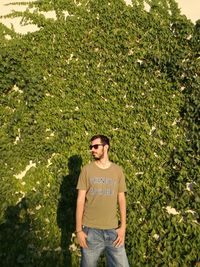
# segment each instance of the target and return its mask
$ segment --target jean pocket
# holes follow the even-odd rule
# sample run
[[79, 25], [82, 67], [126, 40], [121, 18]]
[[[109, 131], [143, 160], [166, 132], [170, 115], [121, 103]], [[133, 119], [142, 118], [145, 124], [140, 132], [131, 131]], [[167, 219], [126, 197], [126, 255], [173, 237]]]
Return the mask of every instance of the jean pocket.
[[115, 230], [117, 229], [110, 229], [109, 231], [108, 229], [109, 236], [111, 241], [113, 242], [117, 239], [118, 235], [117, 231]]
[[87, 236], [88, 239], [89, 231], [89, 227], [85, 226], [83, 226], [83, 231]]

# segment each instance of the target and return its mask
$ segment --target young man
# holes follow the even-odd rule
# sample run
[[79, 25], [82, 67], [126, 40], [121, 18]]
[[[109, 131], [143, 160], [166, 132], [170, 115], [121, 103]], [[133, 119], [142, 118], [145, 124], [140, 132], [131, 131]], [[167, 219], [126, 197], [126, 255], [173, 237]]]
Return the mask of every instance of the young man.
[[[81, 267], [96, 267], [99, 258], [102, 252], [105, 252], [106, 260], [109, 267], [129, 267], [124, 245], [126, 224], [126, 202], [125, 195], [126, 189], [125, 178], [121, 167], [109, 161], [108, 153], [110, 145], [108, 137], [101, 135], [96, 135], [91, 138], [90, 150], [94, 159], [93, 162], [84, 166], [80, 174], [77, 187], [78, 191], [76, 215], [76, 228], [77, 238], [81, 248]], [[118, 226], [117, 206], [117, 202], [119, 204], [120, 224]]]

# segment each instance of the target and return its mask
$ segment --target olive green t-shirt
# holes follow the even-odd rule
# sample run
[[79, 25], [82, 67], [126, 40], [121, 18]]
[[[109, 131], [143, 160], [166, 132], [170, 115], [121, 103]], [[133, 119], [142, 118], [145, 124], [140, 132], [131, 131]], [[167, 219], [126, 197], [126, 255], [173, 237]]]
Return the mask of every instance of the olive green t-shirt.
[[111, 163], [110, 167], [106, 169], [99, 168], [93, 161], [92, 163], [88, 164], [83, 167], [78, 180], [77, 189], [86, 190], [86, 196], [84, 212], [83, 217], [83, 225], [93, 228], [102, 229], [110, 229], [118, 227], [117, 206], [117, 197], [119, 192], [125, 192], [126, 190], [125, 178], [121, 167], [113, 163]]

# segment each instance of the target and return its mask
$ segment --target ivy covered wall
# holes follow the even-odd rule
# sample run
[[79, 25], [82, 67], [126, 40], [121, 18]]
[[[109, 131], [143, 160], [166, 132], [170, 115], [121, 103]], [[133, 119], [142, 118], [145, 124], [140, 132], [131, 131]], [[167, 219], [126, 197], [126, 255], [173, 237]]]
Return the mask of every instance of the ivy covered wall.
[[[27, 11], [23, 13], [25, 23], [31, 21], [40, 27], [39, 31], [22, 36], [10, 31], [1, 24], [0, 65], [1, 114], [0, 141], [1, 152], [0, 167], [1, 208], [0, 213], [0, 259], [4, 266], [42, 266], [78, 266], [79, 252], [74, 236], [74, 218], [76, 195], [76, 182], [82, 165], [87, 163], [91, 158], [88, 149], [89, 140], [93, 134], [100, 133], [108, 135], [111, 139], [110, 159], [123, 166], [126, 176], [128, 189], [127, 200], [128, 211], [126, 245], [130, 266], [165, 266], [182, 267], [195, 266], [195, 262], [200, 259], [199, 247], [200, 243], [199, 210], [200, 197], [199, 184], [199, 117], [199, 20], [194, 26], [185, 16], [181, 16], [175, 0], [148, 0], [150, 9], [147, 13], [143, 0], [133, 1], [132, 6], [127, 6], [123, 0], [55, 1], [46, 0], [33, 3], [29, 6], [36, 8], [34, 13]], [[56, 10], [57, 20], [46, 19], [39, 11]]]

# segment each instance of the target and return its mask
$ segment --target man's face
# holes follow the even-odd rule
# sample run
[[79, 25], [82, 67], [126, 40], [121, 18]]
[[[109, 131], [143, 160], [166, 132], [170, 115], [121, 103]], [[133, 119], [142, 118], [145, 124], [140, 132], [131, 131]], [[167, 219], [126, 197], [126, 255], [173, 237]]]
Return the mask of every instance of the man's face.
[[100, 138], [98, 138], [94, 140], [91, 143], [91, 150], [90, 148], [93, 157], [95, 160], [99, 160], [103, 158], [104, 156], [104, 145], [102, 143]]

